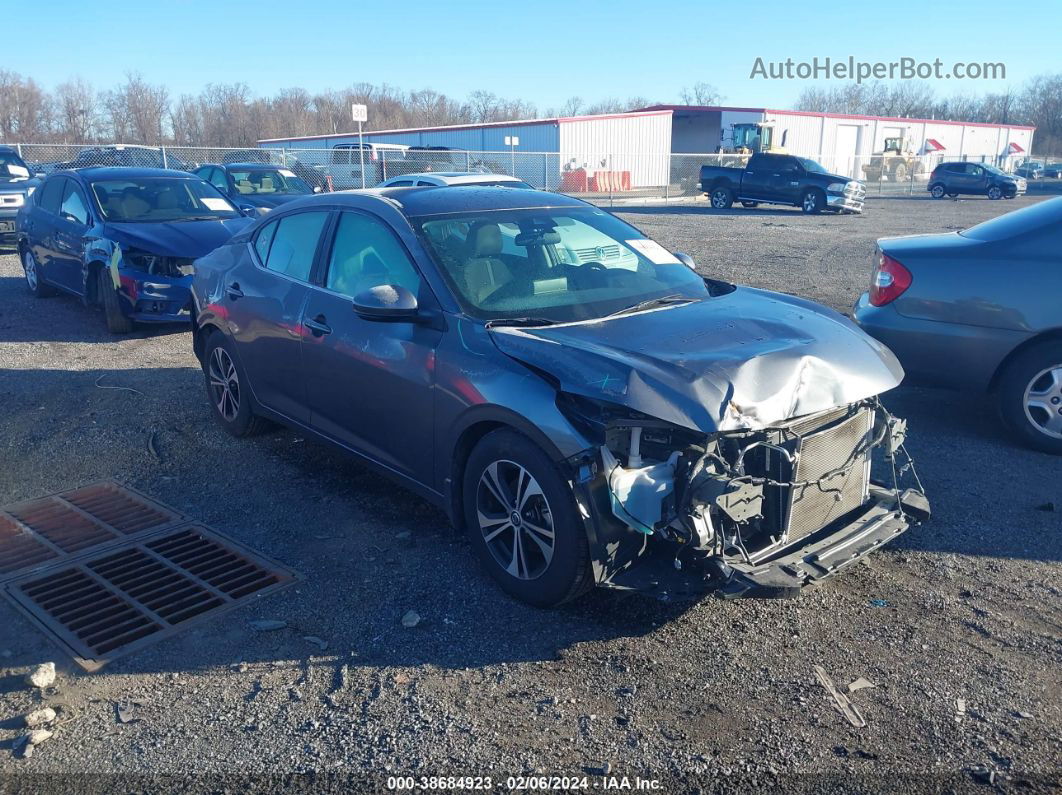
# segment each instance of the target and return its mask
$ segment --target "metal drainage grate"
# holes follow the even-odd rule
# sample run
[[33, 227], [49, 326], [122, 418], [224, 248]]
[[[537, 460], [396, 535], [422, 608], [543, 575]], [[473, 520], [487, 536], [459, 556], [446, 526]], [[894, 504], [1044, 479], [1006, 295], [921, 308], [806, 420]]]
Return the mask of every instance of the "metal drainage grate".
[[84, 557], [77, 561], [66, 561], [7, 585], [7, 595], [48, 633], [69, 651], [85, 670], [95, 670], [119, 656], [130, 653], [248, 600], [295, 582], [297, 574], [198, 524], [187, 524]]
[[187, 520], [178, 513], [131, 489], [110, 480], [42, 498], [0, 507], [0, 581], [25, 574], [47, 561], [62, 559], [119, 542], [126, 537], [154, 532]]

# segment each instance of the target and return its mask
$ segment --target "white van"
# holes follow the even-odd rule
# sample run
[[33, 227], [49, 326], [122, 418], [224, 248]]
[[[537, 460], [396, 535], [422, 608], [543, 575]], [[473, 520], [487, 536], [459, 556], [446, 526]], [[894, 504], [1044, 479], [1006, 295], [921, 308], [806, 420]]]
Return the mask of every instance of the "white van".
[[[405, 162], [408, 146], [398, 144], [364, 143], [364, 158], [362, 159], [361, 145], [357, 143], [335, 144], [329, 152], [328, 162], [323, 165], [323, 172], [331, 177], [333, 190], [342, 190], [365, 187], [370, 188], [391, 177], [409, 172], [411, 166]], [[362, 181], [362, 164], [363, 160], [365, 172]]]

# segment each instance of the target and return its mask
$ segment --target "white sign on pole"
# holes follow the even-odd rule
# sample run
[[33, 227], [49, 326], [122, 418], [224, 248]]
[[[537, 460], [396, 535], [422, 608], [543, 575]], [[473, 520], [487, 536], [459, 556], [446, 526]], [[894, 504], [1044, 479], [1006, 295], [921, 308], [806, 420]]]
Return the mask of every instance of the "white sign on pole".
[[352, 104], [352, 120], [356, 122], [367, 122], [367, 105], [363, 104]]
[[504, 139], [504, 145], [514, 147], [519, 145], [519, 136], [506, 136]]

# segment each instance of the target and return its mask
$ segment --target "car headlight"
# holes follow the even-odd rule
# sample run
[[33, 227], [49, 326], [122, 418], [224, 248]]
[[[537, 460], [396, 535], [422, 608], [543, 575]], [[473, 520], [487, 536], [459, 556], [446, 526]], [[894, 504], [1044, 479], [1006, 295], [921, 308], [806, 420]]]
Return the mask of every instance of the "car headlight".
[[838, 183], [832, 183], [827, 186], [827, 192], [843, 193], [847, 187], [848, 183], [836, 182]]

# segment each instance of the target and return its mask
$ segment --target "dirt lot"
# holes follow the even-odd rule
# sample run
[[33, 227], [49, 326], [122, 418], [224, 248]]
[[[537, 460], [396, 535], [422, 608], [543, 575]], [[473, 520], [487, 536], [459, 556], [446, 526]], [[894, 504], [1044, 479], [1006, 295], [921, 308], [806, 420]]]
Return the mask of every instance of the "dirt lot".
[[[935, 517], [842, 577], [790, 601], [667, 603], [602, 590], [552, 613], [522, 606], [501, 595], [436, 509], [289, 430], [241, 442], [228, 437], [211, 420], [187, 332], [168, 331], [111, 338], [98, 315], [67, 296], [38, 301], [27, 294], [14, 256], [0, 259], [0, 504], [112, 477], [128, 483], [301, 571], [304, 582], [85, 675], [8, 604], [0, 600], [0, 781], [70, 789], [72, 774], [252, 776], [262, 774], [348, 776], [365, 788], [385, 789], [387, 775], [489, 775], [500, 790], [511, 775], [544, 774], [588, 775], [590, 789], [606, 784], [598, 773], [656, 778], [663, 790], [897, 788], [922, 791], [1059, 786], [1062, 745], [1062, 460], [1016, 447], [1002, 434], [985, 399], [904, 387], [887, 396], [889, 408], [910, 420], [909, 444], [934, 507]], [[706, 274], [798, 294], [847, 310], [865, 286], [874, 239], [880, 236], [956, 229], [1040, 199], [936, 201], [920, 198], [871, 198], [865, 217], [806, 217], [791, 208], [715, 213], [701, 205], [616, 211], [665, 245], [692, 254]], [[21, 716], [44, 699], [65, 721], [30, 760], [11, 752]], [[868, 725], [853, 729], [835, 709], [812, 673], [818, 663], [842, 689], [859, 676], [877, 685], [852, 694]], [[57, 687], [40, 697], [21, 682], [28, 668], [48, 659], [60, 668]], [[136, 721], [119, 724], [114, 702], [139, 702]], [[253, 619], [285, 619], [288, 629], [256, 633]], [[79, 789], [114, 788], [114, 779], [78, 776]], [[424, 617], [414, 629], [400, 623], [409, 609]], [[8, 778], [20, 773], [63, 773], [58, 777]]]

